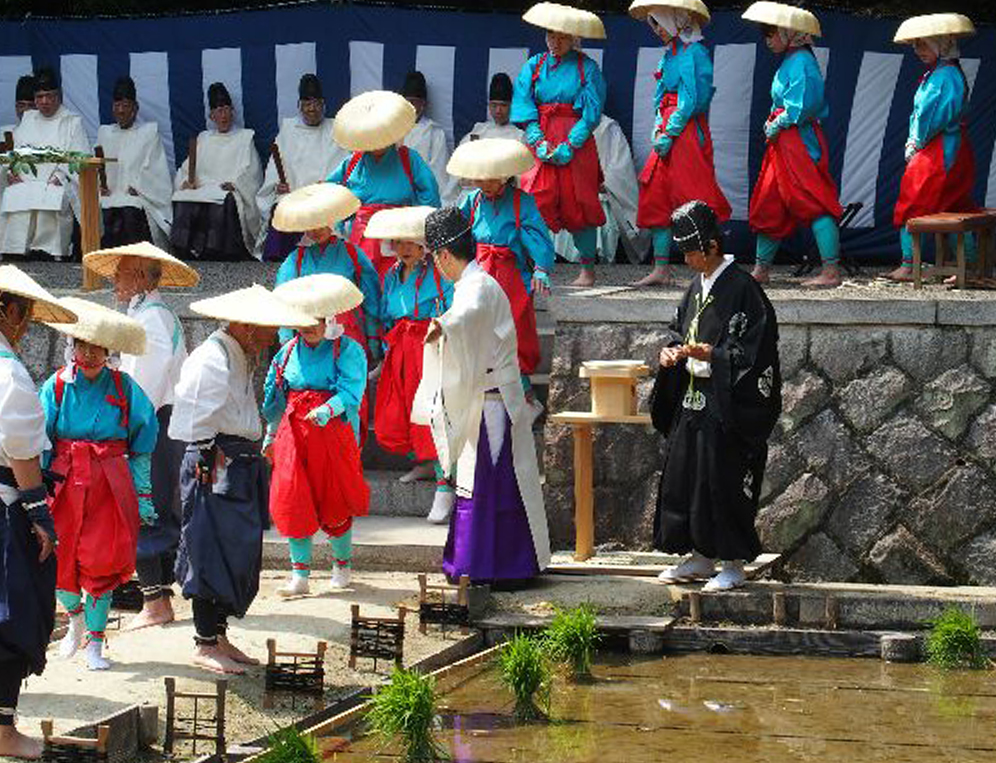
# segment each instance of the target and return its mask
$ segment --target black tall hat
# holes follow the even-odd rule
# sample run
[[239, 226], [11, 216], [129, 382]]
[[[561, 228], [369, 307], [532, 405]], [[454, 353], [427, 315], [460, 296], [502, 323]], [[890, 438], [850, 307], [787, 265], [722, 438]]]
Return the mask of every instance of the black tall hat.
[[458, 208], [452, 206], [438, 209], [429, 214], [425, 221], [425, 238], [427, 250], [434, 251], [444, 248], [471, 231], [470, 223]]
[[130, 76], [122, 76], [116, 80], [113, 90], [112, 99], [115, 102], [123, 100], [137, 101], [137, 96], [135, 84], [133, 80]]
[[225, 106], [232, 106], [232, 100], [228, 90], [224, 84], [220, 82], [214, 82], [209, 86], [207, 95], [209, 108], [211, 110]]
[[319, 99], [323, 99], [323, 94], [321, 82], [315, 74], [311, 73], [307, 73], [301, 76], [299, 83], [299, 100]]
[[418, 98], [423, 100], [427, 100], [427, 87], [424, 75], [418, 71], [411, 71], [406, 76], [400, 94], [407, 98]]
[[17, 80], [15, 96], [16, 101], [33, 101], [35, 90], [35, 79], [33, 75], [23, 75]]
[[491, 79], [489, 87], [489, 101], [507, 102], [511, 102], [513, 93], [513, 86], [509, 75], [503, 72], [497, 72]]
[[671, 227], [674, 242], [683, 254], [694, 251], [707, 252], [709, 242], [713, 240], [721, 241], [721, 235], [716, 214], [708, 204], [699, 200], [693, 200], [677, 208], [672, 214], [672, 222]]
[[34, 77], [34, 93], [60, 90], [61, 84], [58, 74], [51, 67], [44, 67], [35, 72]]

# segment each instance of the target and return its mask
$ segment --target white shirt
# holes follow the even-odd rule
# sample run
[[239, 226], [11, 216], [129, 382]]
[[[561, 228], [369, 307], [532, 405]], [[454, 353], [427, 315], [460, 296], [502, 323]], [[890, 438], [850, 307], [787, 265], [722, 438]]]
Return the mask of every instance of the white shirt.
[[[724, 255], [722, 263], [707, 277], [704, 273], [700, 275], [702, 292], [701, 298], [704, 302], [709, 295], [713, 286], [718, 278], [734, 261], [734, 255]], [[691, 358], [687, 359], [687, 367], [690, 374], [698, 378], [707, 378], [711, 377], [711, 363]]]
[[[45, 417], [35, 385], [23, 364], [18, 358], [0, 357], [0, 465], [9, 466], [12, 459], [27, 460], [41, 455], [43, 451], [50, 449], [51, 444], [46, 434]], [[17, 500], [18, 492], [16, 488], [0, 485], [0, 499], [9, 504]], [[13, 351], [4, 336], [0, 333], [0, 354]]]
[[524, 132], [513, 124], [509, 122], [504, 125], [499, 125], [491, 120], [475, 123], [470, 132], [461, 139], [460, 146], [473, 139], [484, 139], [499, 138], [523, 141], [524, 137]]
[[430, 168], [436, 178], [443, 205], [455, 203], [459, 190], [456, 179], [449, 175], [446, 169], [450, 155], [445, 130], [428, 117], [424, 115], [405, 137], [403, 142], [405, 146], [416, 151]]
[[188, 356], [182, 324], [172, 310], [165, 304], [159, 291], [154, 290], [146, 294], [136, 295], [129, 304], [126, 314], [139, 322], [147, 332], [146, 353], [140, 356], [121, 354], [121, 370], [129, 374], [141, 387], [157, 410], [166, 405], [172, 405], [175, 399], [174, 388], [178, 382], [183, 364]]
[[218, 329], [193, 351], [183, 364], [179, 381], [175, 388], [175, 400], [169, 428], [169, 436], [175, 440], [188, 443], [211, 439], [222, 433], [255, 441], [262, 437], [262, 426], [248, 359], [238, 342], [222, 329]]

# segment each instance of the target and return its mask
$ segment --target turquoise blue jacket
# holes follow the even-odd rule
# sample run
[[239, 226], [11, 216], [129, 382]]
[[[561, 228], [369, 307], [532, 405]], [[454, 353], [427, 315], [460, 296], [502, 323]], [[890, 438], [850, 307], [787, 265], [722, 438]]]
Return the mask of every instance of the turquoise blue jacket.
[[922, 150], [936, 135], [943, 135], [943, 145], [945, 169], [949, 170], [954, 162], [961, 144], [961, 126], [966, 103], [967, 90], [966, 81], [959, 67], [952, 62], [942, 60], [921, 82], [914, 97], [914, 107], [910, 118], [909, 137], [918, 150]]
[[[666, 93], [677, 94], [678, 101], [677, 108], [670, 116], [662, 132], [674, 138], [680, 135], [689, 121], [694, 117], [708, 112], [715, 89], [713, 85], [713, 65], [707, 49], [699, 41], [686, 45], [679, 43], [675, 53], [675, 46], [667, 45], [657, 68], [657, 83], [654, 96], [655, 118], [651, 141], [661, 128], [660, 105]], [[705, 136], [700, 133], [699, 138], [702, 142]]]
[[785, 109], [778, 121], [782, 127], [797, 125], [803, 141], [811, 158], [817, 163], [821, 157], [821, 150], [812, 124], [813, 120], [825, 120], [830, 112], [824, 96], [825, 85], [819, 65], [813, 53], [807, 48], [795, 48], [786, 53], [774, 77], [771, 90], [772, 104], [772, 113], [778, 109]]

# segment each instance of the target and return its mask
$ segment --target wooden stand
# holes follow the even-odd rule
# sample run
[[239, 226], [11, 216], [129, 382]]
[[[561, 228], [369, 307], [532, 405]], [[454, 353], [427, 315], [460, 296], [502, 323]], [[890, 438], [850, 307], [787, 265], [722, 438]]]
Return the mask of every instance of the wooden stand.
[[591, 412], [564, 412], [551, 415], [551, 421], [572, 426], [574, 441], [575, 505], [576, 544], [574, 557], [576, 561], [584, 561], [594, 556], [593, 438], [593, 426], [610, 423], [648, 425], [652, 422], [649, 415], [637, 413], [636, 384], [639, 379], [649, 375], [650, 369], [640, 361], [593, 361], [582, 364], [578, 376], [590, 379], [592, 408]]
[[[176, 741], [192, 740], [192, 753], [196, 755], [198, 741], [214, 742], [216, 756], [224, 756], [226, 750], [225, 731], [226, 720], [225, 711], [228, 680], [224, 679], [216, 680], [216, 693], [194, 692], [177, 692], [175, 677], [165, 677], [167, 701], [165, 739], [163, 749], [167, 755], [172, 755]], [[190, 717], [177, 715], [176, 699], [193, 700], [193, 713]], [[199, 714], [199, 703], [203, 700], [214, 703], [214, 714], [205, 718]], [[212, 730], [212, 733], [204, 733], [204, 730]]]
[[328, 642], [319, 641], [315, 653], [277, 652], [276, 639], [267, 639], [268, 660], [266, 668], [265, 685], [267, 691], [286, 691], [321, 694], [324, 690], [324, 662]]
[[397, 618], [383, 618], [361, 617], [358, 603], [351, 606], [351, 630], [349, 667], [355, 670], [357, 658], [362, 657], [374, 660], [373, 670], [377, 671], [377, 664], [379, 659], [391, 659], [396, 666], [401, 666], [403, 657], [404, 635], [405, 631], [404, 622], [407, 610], [404, 606], [399, 606]]
[[[104, 164], [115, 159], [94, 157], [86, 160], [79, 172], [79, 192], [81, 208], [80, 217], [80, 229], [81, 257], [100, 248], [101, 213], [99, 176]], [[87, 291], [97, 289], [101, 284], [101, 277], [84, 265], [82, 290]]]
[[87, 763], [107, 760], [108, 741], [110, 736], [110, 727], [106, 725], [97, 726], [97, 739], [91, 739], [63, 736], [54, 736], [53, 731], [54, 725], [51, 719], [41, 720], [41, 726], [44, 745], [43, 760], [55, 763]]
[[[419, 601], [420, 605], [419, 612], [420, 618], [419, 631], [425, 635], [429, 624], [440, 625], [443, 632], [448, 627], [459, 627], [463, 634], [469, 633], [470, 620], [469, 597], [470, 580], [468, 575], [460, 576], [458, 585], [441, 584], [435, 585], [429, 584], [425, 574], [418, 574], [420, 592]], [[446, 596], [447, 592], [455, 594], [455, 602], [447, 602]], [[433, 600], [432, 592], [438, 592], [439, 601]]]
[[[939, 277], [955, 275], [957, 289], [964, 289], [969, 282], [965, 252], [965, 233], [977, 233], [978, 257], [971, 269], [981, 285], [986, 285], [990, 279], [993, 262], [993, 232], [996, 227], [996, 210], [984, 210], [976, 213], [943, 213], [912, 218], [906, 222], [907, 231], [911, 234], [913, 247], [913, 276], [915, 289], [922, 289], [922, 259], [921, 234], [935, 235], [935, 265], [931, 273]], [[946, 239], [949, 234], [956, 235], [956, 251], [953, 265], [949, 260], [950, 253]]]

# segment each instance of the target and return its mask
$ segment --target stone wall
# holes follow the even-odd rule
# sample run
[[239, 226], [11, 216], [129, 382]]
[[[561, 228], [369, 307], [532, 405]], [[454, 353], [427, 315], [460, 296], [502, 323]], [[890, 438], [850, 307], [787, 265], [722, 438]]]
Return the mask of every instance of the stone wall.
[[[780, 575], [795, 581], [829, 580], [923, 584], [996, 584], [996, 308], [996, 301], [900, 300], [839, 302], [775, 298], [781, 329], [780, 350], [784, 384], [784, 411], [771, 441], [758, 525], [765, 551], [783, 553]], [[635, 357], [653, 366], [662, 341], [661, 323], [673, 312], [674, 301], [637, 298], [609, 300], [604, 308], [562, 297], [554, 307], [558, 320], [550, 393], [550, 411], [589, 409], [588, 385], [576, 376], [581, 360]], [[600, 427], [595, 438], [596, 543], [618, 542], [632, 548], [649, 547], [661, 461], [662, 437], [641, 427]], [[573, 466], [570, 428], [549, 423], [546, 428], [546, 491], [555, 547], [573, 546]], [[651, 381], [639, 386], [643, 410]]]

